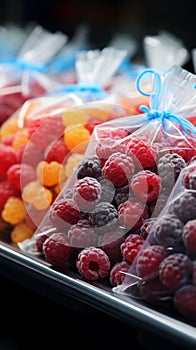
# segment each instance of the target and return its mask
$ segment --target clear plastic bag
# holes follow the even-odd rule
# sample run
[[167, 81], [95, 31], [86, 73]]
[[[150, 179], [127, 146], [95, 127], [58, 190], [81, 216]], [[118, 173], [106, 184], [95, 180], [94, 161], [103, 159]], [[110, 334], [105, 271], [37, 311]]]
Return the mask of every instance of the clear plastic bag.
[[[69, 271], [67, 263], [71, 263], [83, 278], [90, 281], [101, 280], [112, 287], [123, 282], [124, 277], [136, 255], [139, 248], [144, 242], [144, 236], [140, 236], [140, 230], [147, 220], [152, 220], [159, 215], [182, 169], [186, 167], [187, 163], [196, 155], [196, 131], [193, 125], [180, 115], [184, 113], [188, 115], [195, 108], [196, 96], [193, 86], [196, 78], [179, 67], [172, 67], [162, 79], [155, 71], [147, 70], [155, 79], [155, 88], [152, 94], [152, 109], [145, 108], [145, 113], [139, 115], [120, 118], [99, 124], [94, 129], [83, 158], [65, 184], [31, 239], [19, 243], [19, 248], [33, 255], [39, 255], [54, 267], [64, 272]], [[162, 164], [171, 166], [171, 171], [165, 177], [165, 169]], [[138, 77], [137, 83], [140, 91], [140, 81], [144, 73]], [[158, 172], [158, 167], [162, 167], [162, 173]], [[182, 95], [179, 100], [178, 88]], [[127, 245], [132, 246], [132, 250], [127, 249]], [[187, 94], [182, 93], [183, 87]], [[166, 178], [169, 174], [169, 184]], [[172, 114], [172, 107], [176, 115]], [[158, 106], [162, 105], [161, 111]], [[175, 89], [172, 82], [176, 84]]]

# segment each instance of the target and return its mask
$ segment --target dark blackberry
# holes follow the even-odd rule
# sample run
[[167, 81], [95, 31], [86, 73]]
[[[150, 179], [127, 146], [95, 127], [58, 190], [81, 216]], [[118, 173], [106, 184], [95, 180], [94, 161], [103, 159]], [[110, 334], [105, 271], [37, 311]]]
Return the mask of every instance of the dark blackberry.
[[182, 242], [182, 234], [184, 226], [180, 219], [175, 216], [176, 215], [169, 214], [165, 214], [158, 220], [156, 222], [153, 227], [151, 232], [153, 232], [154, 239], [157, 244], [161, 245], [166, 248], [171, 248], [175, 247]]
[[169, 193], [173, 187], [182, 169], [186, 167], [186, 163], [184, 159], [178, 154], [177, 153], [173, 153], [173, 154], [168, 153], [164, 155], [159, 159], [157, 167], [158, 173], [162, 180], [162, 186], [167, 189], [168, 194]]
[[129, 184], [124, 186], [123, 187], [117, 188], [116, 189], [114, 197], [114, 202], [117, 207], [122, 203], [124, 203], [129, 198], [130, 194], [132, 194], [131, 188], [130, 188]]
[[189, 191], [185, 191], [175, 199], [169, 206], [169, 211], [170, 213], [174, 213], [184, 224], [188, 221], [194, 219], [195, 219], [196, 207], [196, 198], [193, 193], [192, 193]]
[[116, 226], [118, 219], [118, 213], [116, 209], [111, 203], [107, 202], [101, 202], [96, 206], [93, 211], [89, 213], [89, 221], [92, 225], [98, 232], [103, 234], [104, 233], [110, 230]]
[[87, 157], [82, 159], [78, 166], [77, 171], [77, 178], [80, 179], [84, 178], [85, 177], [92, 177], [97, 179], [101, 177], [102, 173], [101, 165], [100, 160], [97, 156], [93, 155], [94, 156]]

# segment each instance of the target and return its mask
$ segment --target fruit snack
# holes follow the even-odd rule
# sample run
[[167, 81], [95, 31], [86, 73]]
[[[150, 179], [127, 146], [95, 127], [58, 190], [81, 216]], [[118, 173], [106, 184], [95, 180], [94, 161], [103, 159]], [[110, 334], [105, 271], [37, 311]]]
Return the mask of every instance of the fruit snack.
[[0, 125], [12, 115], [17, 109], [21, 107], [26, 100], [36, 97], [42, 96], [52, 89], [56, 88], [59, 84], [47, 74], [46, 65], [64, 44], [66, 36], [62, 32], [51, 33], [40, 26], [35, 26], [27, 37], [19, 51], [16, 57], [6, 57], [0, 61]]
[[182, 169], [164, 208], [148, 229], [148, 234], [141, 248], [138, 252], [130, 267], [125, 273], [123, 282], [112, 289], [116, 292], [125, 294], [144, 300], [148, 305], [160, 307], [163, 310], [172, 311], [174, 316], [189, 324], [196, 326], [196, 162], [194, 158]]
[[40, 223], [52, 203], [71, 174], [73, 170], [82, 158], [94, 128], [98, 124], [111, 119], [123, 117], [131, 112], [112, 104], [100, 103], [83, 103], [79, 97], [72, 93], [68, 94], [51, 96], [45, 96], [26, 101], [20, 109], [11, 117], [3, 123], [0, 129], [0, 158], [1, 162], [0, 181], [1, 204], [0, 209], [1, 219], [8, 225], [7, 241], [15, 245], [33, 234], [35, 230]]
[[[60, 269], [61, 273], [69, 273], [70, 264], [73, 272], [73, 267], [80, 278], [90, 281], [100, 280], [112, 288], [117, 284], [122, 284], [124, 275], [121, 271], [127, 271], [145, 240], [147, 228], [159, 214], [164, 206], [173, 186], [181, 171], [196, 154], [196, 138], [191, 134], [195, 133], [195, 127], [184, 118], [176, 115], [189, 112], [189, 105], [183, 92], [184, 101], [179, 100], [179, 91], [183, 81], [187, 90], [187, 96], [195, 96], [192, 88], [195, 78], [179, 67], [172, 67], [163, 79], [156, 71], [148, 70], [137, 78], [137, 86], [140, 91], [140, 83], [145, 73], [152, 74], [155, 79], [155, 91], [151, 93], [152, 103], [152, 110], [146, 106], [142, 108], [144, 112], [138, 115], [115, 119], [96, 125], [83, 157], [53, 202], [44, 218], [32, 237], [18, 244], [21, 250], [45, 259], [54, 268]], [[173, 107], [175, 114], [159, 112], [159, 105], [164, 106], [164, 99], [167, 110]], [[171, 91], [168, 90], [171, 82]]]

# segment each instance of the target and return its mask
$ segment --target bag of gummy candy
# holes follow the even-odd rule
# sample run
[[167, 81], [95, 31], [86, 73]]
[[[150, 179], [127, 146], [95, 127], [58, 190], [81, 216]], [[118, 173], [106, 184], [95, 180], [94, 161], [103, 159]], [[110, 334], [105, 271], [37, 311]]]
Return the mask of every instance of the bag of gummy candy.
[[78, 163], [82, 158], [89, 141], [95, 125], [114, 118], [119, 118], [131, 112], [112, 104], [100, 103], [84, 104], [76, 94], [65, 94], [57, 96], [45, 96], [29, 100], [24, 103], [22, 107], [3, 123], [0, 129], [0, 160], [1, 164], [0, 173], [0, 218], [8, 225], [7, 236], [7, 240], [16, 245], [25, 239], [31, 237], [52, 203]]
[[44, 29], [40, 26], [36, 26], [28, 36], [22, 46], [16, 57], [5, 57], [0, 60], [0, 125], [16, 111], [28, 99], [41, 96], [45, 94], [50, 90], [58, 86], [56, 81], [50, 77], [45, 71], [46, 65], [57, 52], [64, 44], [66, 36], [59, 32], [55, 33], [51, 33]]
[[152, 94], [152, 101], [151, 108], [143, 107], [140, 115], [124, 117], [106, 121], [95, 126], [83, 157], [50, 207], [46, 215], [31, 239], [19, 243], [19, 249], [32, 254], [38, 254], [54, 267], [68, 273], [70, 262], [80, 277], [88, 281], [100, 280], [112, 287], [122, 283], [123, 279], [144, 241], [144, 234], [140, 234], [142, 227], [151, 222], [157, 217], [165, 203], [181, 171], [196, 154], [196, 131], [193, 125], [180, 115], [189, 115], [196, 106], [196, 94], [193, 86], [196, 80], [195, 76], [190, 74], [179, 67], [172, 67], [163, 78], [153, 70], [147, 70], [137, 77], [137, 86], [140, 91], [140, 82], [144, 74], [149, 74], [155, 78], [155, 88]]
[[196, 162], [194, 157], [190, 163], [182, 169], [165, 206], [158, 217], [148, 226], [148, 231], [145, 230], [145, 240], [141, 248], [138, 252], [130, 267], [124, 274], [124, 279], [122, 283], [112, 288], [115, 293], [122, 293], [127, 295], [145, 300], [149, 305], [164, 306], [168, 309], [172, 310], [174, 316], [182, 316], [184, 321], [196, 325]]

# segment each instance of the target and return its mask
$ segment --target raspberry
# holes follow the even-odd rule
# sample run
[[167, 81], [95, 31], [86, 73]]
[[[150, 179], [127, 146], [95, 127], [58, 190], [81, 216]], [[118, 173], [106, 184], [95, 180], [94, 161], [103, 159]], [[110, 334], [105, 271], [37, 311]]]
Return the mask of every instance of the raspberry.
[[54, 226], [58, 229], [63, 232], [67, 230], [70, 226], [75, 224], [79, 221], [80, 217], [80, 212], [78, 207], [75, 202], [71, 199], [67, 198], [68, 199], [59, 199], [54, 202], [51, 206], [49, 212], [49, 219], [51, 223], [52, 226]]
[[98, 246], [104, 250], [110, 259], [110, 260], [112, 263], [116, 262], [120, 260], [122, 256], [121, 255], [120, 245], [124, 242], [125, 236], [125, 231], [121, 228], [118, 227], [104, 234], [99, 236]]
[[125, 261], [120, 261], [122, 262], [117, 262], [112, 268], [110, 272], [110, 282], [112, 286], [117, 286], [122, 284], [127, 273], [130, 267], [130, 265]]
[[173, 187], [182, 169], [186, 167], [186, 163], [184, 159], [178, 154], [176, 153], [172, 153], [174, 154], [167, 153], [159, 159], [157, 167], [158, 169], [158, 173], [161, 178], [162, 184], [166, 189], [167, 187], [168, 193], [169, 193]]
[[192, 254], [196, 254], [196, 219], [195, 219], [188, 221], [184, 226], [184, 227], [182, 235], [182, 239], [185, 246], [188, 252]]
[[164, 247], [163, 247], [156, 245], [151, 245], [153, 246], [148, 246], [141, 250], [138, 256], [136, 263], [136, 271], [139, 277], [144, 278], [146, 279], [144, 280], [149, 280], [153, 279], [158, 276], [158, 271], [160, 263], [165, 259], [168, 254]]
[[68, 158], [66, 163], [65, 166], [65, 175], [67, 178], [71, 176], [74, 171], [77, 167], [81, 160], [83, 159], [83, 155], [81, 154], [76, 153], [72, 153]]
[[116, 225], [118, 220], [118, 213], [116, 209], [111, 203], [105, 202], [100, 202], [89, 214], [89, 220], [91, 224], [96, 230], [98, 232], [102, 234], [103, 234], [108, 231], [113, 229]]
[[7, 176], [8, 182], [9, 182], [11, 187], [17, 191], [19, 191], [25, 187], [28, 183], [36, 180], [36, 174], [34, 168], [30, 165], [24, 163], [22, 164], [15, 164], [10, 167], [7, 172]]
[[173, 248], [179, 245], [182, 241], [182, 234], [184, 226], [182, 222], [174, 215], [168, 213], [168, 214], [161, 216], [159, 220], [157, 220], [152, 229], [153, 235], [156, 243], [166, 248]]
[[22, 200], [19, 198], [13, 197], [9, 197], [4, 206], [4, 208], [1, 214], [2, 218], [7, 222], [13, 225], [17, 224], [22, 221], [24, 220], [26, 214], [26, 210]]
[[162, 284], [158, 278], [152, 280], [146, 281], [145, 280], [140, 283], [139, 284], [139, 288], [140, 296], [146, 300], [148, 302], [154, 305], [159, 305], [164, 304], [166, 300], [171, 298], [171, 290], [167, 288]]
[[180, 287], [181, 285], [186, 283], [188, 278], [189, 277], [191, 272], [192, 266], [191, 262], [187, 256], [181, 253], [175, 253], [171, 255], [170, 255], [163, 260], [160, 264], [159, 269], [159, 277], [164, 286], [171, 289], [175, 288], [175, 289]]
[[[118, 128], [114, 126], [110, 125], [110, 127], [105, 126], [100, 130], [99, 131], [99, 138], [101, 139], [105, 139], [120, 140], [127, 137], [129, 134], [129, 133], [126, 129], [122, 128]], [[105, 140], [101, 140], [101, 142], [103, 141]]]
[[84, 153], [86, 149], [88, 143], [90, 139], [90, 132], [83, 126], [77, 125], [73, 126], [74, 125], [67, 127], [64, 132], [64, 141], [66, 145], [67, 148], [71, 151], [73, 151], [79, 153]]
[[52, 230], [47, 230], [43, 232], [36, 233], [35, 236], [35, 242], [36, 248], [39, 253], [43, 254], [43, 244], [48, 237], [52, 234], [54, 233], [54, 229]]
[[134, 157], [134, 160], [135, 166], [140, 168], [147, 169], [152, 167], [155, 165], [157, 156], [157, 150], [155, 146], [152, 146], [147, 143], [147, 141], [142, 140], [135, 137], [130, 137], [127, 143], [127, 145], [126, 154], [131, 157], [135, 156]]
[[125, 145], [116, 143], [113, 139], [102, 139], [101, 142], [98, 143], [96, 147], [96, 153], [99, 158], [104, 161], [108, 159], [113, 153], [125, 153], [126, 149], [126, 147]]
[[129, 200], [128, 200], [123, 203], [119, 205], [118, 210], [119, 221], [122, 226], [128, 229], [135, 230], [141, 227], [142, 224], [144, 220], [148, 218], [148, 215], [147, 210], [143, 204], [139, 202], [134, 198], [129, 198]]
[[[181, 139], [174, 139], [173, 147], [174, 149], [173, 151], [171, 150], [172, 153], [178, 153], [185, 161], [187, 164], [191, 159], [191, 158], [195, 156], [196, 154], [196, 140], [190, 137], [186, 137], [186, 140], [185, 138]], [[173, 140], [172, 141], [173, 143]]]
[[128, 200], [128, 199], [132, 194], [132, 192], [129, 184], [127, 185], [126, 185], [122, 187], [116, 188], [114, 199], [114, 201], [117, 207], [122, 203], [123, 203]]
[[196, 321], [196, 287], [191, 285], [186, 285], [176, 291], [176, 292], [173, 299], [174, 300], [174, 304], [178, 312], [182, 315], [189, 319], [189, 320]]
[[188, 221], [194, 219], [195, 219], [196, 207], [196, 198], [193, 193], [189, 192], [190, 191], [185, 191], [173, 201], [171, 203], [169, 206], [169, 211], [170, 213], [174, 213], [184, 224]]
[[182, 184], [183, 184], [185, 188], [189, 189], [196, 190], [196, 168], [195, 166], [191, 166], [189, 167], [183, 172], [182, 177]]
[[153, 226], [156, 221], [156, 219], [151, 217], [149, 218], [148, 218], [144, 220], [140, 229], [140, 234], [143, 239], [146, 240], [146, 239], [151, 231], [152, 226]]
[[126, 185], [130, 180], [131, 179], [134, 172], [134, 166], [131, 158], [119, 152], [112, 154], [106, 161], [102, 169], [102, 174], [104, 178], [110, 180], [113, 184], [116, 187], [120, 187]]
[[16, 152], [14, 150], [11, 146], [3, 145], [5, 144], [0, 144], [0, 165], [1, 163], [0, 172], [0, 181], [2, 181], [6, 180], [6, 174], [8, 169], [14, 164], [18, 163]]
[[101, 165], [100, 160], [97, 156], [89, 156], [91, 157], [86, 157], [83, 159], [81, 161], [77, 168], [77, 178], [79, 179], [89, 176], [87, 177], [92, 177], [98, 179], [101, 177], [102, 173]]
[[132, 264], [133, 261], [137, 255], [140, 249], [143, 244], [144, 240], [139, 234], [129, 234], [125, 240], [121, 245], [121, 253], [125, 261], [126, 261], [130, 264]]
[[35, 147], [33, 144], [29, 143], [29, 144], [21, 146], [18, 150], [17, 153], [18, 162], [28, 164], [35, 168], [39, 162], [43, 160], [43, 153], [40, 149]]
[[59, 182], [60, 184], [60, 178], [62, 169], [62, 165], [55, 161], [48, 163], [46, 161], [42, 161], [38, 163], [36, 170], [37, 177], [42, 184], [47, 187], [51, 187], [57, 185]]
[[142, 170], [135, 174], [132, 178], [130, 184], [133, 192], [136, 197], [142, 201], [146, 203], [146, 202], [150, 202], [158, 198], [159, 194], [161, 190], [161, 179], [158, 175], [153, 172], [149, 170]]
[[59, 138], [63, 136], [64, 130], [64, 126], [62, 122], [61, 117], [56, 116], [55, 118], [51, 116], [52, 117], [49, 117], [38, 119], [33, 120], [28, 123], [28, 132], [30, 141], [38, 148], [41, 149], [45, 149], [50, 143], [59, 139]]
[[44, 153], [44, 157], [45, 161], [49, 163], [53, 161], [57, 162], [61, 164], [65, 161], [66, 157], [69, 153], [69, 151], [65, 145], [63, 137], [62, 137], [56, 141], [54, 141], [45, 149]]
[[14, 190], [10, 185], [11, 184], [7, 181], [4, 181], [0, 182], [0, 213], [3, 209], [5, 204], [9, 198], [14, 196], [15, 197], [19, 197], [19, 192]]
[[101, 197], [101, 186], [99, 182], [94, 178], [88, 177], [84, 177], [86, 178], [78, 179], [75, 183], [73, 189], [74, 189], [73, 198], [77, 204], [80, 209], [85, 212], [89, 212], [90, 210], [94, 208], [99, 201]]
[[22, 222], [17, 224], [16, 224], [12, 231], [11, 232], [10, 236], [13, 243], [17, 243], [22, 242], [27, 239], [31, 239], [31, 236], [32, 238], [34, 232], [26, 223]]
[[82, 250], [78, 255], [78, 259], [76, 263], [76, 267], [79, 273], [88, 280], [93, 281], [103, 279], [105, 279], [108, 275], [110, 271], [110, 262], [109, 258], [105, 252], [102, 249], [94, 247], [87, 247]]
[[43, 246], [43, 253], [46, 260], [48, 262], [52, 265], [57, 268], [61, 268], [65, 267], [66, 263], [71, 255], [72, 251], [72, 247], [71, 247], [65, 234], [61, 233], [54, 233], [51, 235], [44, 241]]
[[91, 226], [88, 220], [79, 220], [76, 224], [72, 225], [68, 231], [68, 236], [70, 244], [72, 247], [82, 249], [91, 246], [95, 246], [97, 245], [97, 241], [98, 239], [97, 234]]

